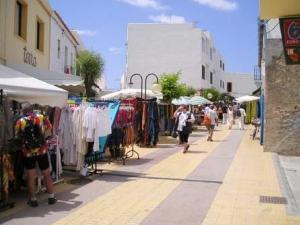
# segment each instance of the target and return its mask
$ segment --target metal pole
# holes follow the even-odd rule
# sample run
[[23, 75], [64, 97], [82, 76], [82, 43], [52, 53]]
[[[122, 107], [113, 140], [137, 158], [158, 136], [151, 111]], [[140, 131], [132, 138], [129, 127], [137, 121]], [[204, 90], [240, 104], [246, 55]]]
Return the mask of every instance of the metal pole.
[[147, 88], [147, 81], [148, 77], [153, 76], [156, 78], [158, 84], [159, 82], [159, 80], [157, 75], [153, 73], [149, 73], [145, 78], [145, 96], [144, 96], [146, 100], [147, 96], [146, 94]]
[[133, 74], [132, 74], [130, 78], [130, 82], [129, 83], [130, 85], [133, 84], [132, 79], [133, 77], [137, 76], [141, 78], [141, 97], [142, 99], [143, 91], [143, 78], [141, 74], [137, 73]]

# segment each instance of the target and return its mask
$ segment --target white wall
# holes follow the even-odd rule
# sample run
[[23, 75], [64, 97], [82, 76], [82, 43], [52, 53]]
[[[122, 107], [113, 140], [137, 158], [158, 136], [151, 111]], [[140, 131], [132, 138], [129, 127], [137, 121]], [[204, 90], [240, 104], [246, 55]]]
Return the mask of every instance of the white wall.
[[[135, 73], [139, 73], [144, 76], [150, 73], [154, 73], [158, 75], [165, 73], [174, 73], [178, 71], [182, 72], [181, 79], [182, 82], [197, 89], [208, 88], [212, 86], [218, 87], [219, 77], [223, 75], [224, 71], [220, 67], [220, 59], [224, 62], [223, 58], [215, 48], [210, 33], [195, 27], [191, 24], [128, 24], [127, 37], [127, 58], [126, 73], [124, 81], [126, 88], [128, 85], [130, 76]], [[202, 65], [206, 66], [206, 79], [202, 80]], [[134, 78], [134, 88], [140, 87], [140, 82], [139, 78]], [[213, 85], [210, 85], [210, 71], [214, 72], [214, 79]], [[214, 49], [212, 60], [210, 58], [210, 48]], [[202, 40], [205, 39], [204, 48], [202, 50]], [[149, 80], [147, 87], [151, 87]]]
[[232, 90], [231, 95], [235, 97], [238, 97], [246, 95], [251, 95], [253, 91], [254, 91], [258, 88], [257, 87], [253, 78], [253, 74], [245, 74], [231, 73], [227, 73], [223, 76], [223, 80], [225, 81], [225, 88], [223, 91], [227, 92], [227, 83], [230, 82], [232, 83]]
[[[63, 73], [65, 72], [65, 48], [66, 46], [68, 50], [67, 59], [67, 64], [66, 62], [67, 67], [74, 67], [73, 73], [71, 74], [75, 75], [75, 71], [76, 65], [75, 67], [76, 53], [76, 43], [72, 39], [69, 34], [67, 30], [63, 28], [58, 19], [54, 14], [51, 19], [51, 29], [50, 50], [50, 70]], [[58, 58], [58, 40], [60, 40], [60, 55]], [[73, 61], [71, 61], [71, 55], [73, 55]]]

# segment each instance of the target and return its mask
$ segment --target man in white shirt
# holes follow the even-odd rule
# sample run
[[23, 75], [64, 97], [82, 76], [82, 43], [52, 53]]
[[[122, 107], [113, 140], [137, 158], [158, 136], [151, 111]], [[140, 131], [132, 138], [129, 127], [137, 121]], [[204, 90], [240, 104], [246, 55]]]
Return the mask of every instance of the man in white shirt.
[[208, 134], [209, 134], [207, 140], [208, 141], [213, 141], [212, 137], [213, 137], [214, 130], [216, 125], [218, 125], [218, 116], [216, 110], [216, 108], [212, 105], [211, 104], [209, 111], [208, 110], [207, 115], [210, 119], [211, 122], [208, 126], [207, 124]]
[[188, 139], [192, 129], [192, 124], [194, 123], [195, 119], [193, 113], [187, 111], [187, 106], [183, 105], [178, 108], [174, 114], [174, 116], [178, 122], [177, 130], [179, 133], [180, 143], [182, 143], [184, 147], [184, 149], [183, 153], [186, 153], [189, 147], [190, 147], [188, 143]]

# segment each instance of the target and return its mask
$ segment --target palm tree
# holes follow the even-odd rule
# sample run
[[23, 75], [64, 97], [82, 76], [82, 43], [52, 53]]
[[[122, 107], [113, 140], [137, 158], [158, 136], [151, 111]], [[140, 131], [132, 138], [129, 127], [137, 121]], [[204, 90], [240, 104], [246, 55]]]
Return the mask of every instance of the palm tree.
[[95, 96], [95, 91], [94, 93], [93, 87], [98, 87], [96, 88], [100, 89], [96, 82], [97, 79], [100, 78], [104, 70], [104, 61], [102, 57], [98, 54], [90, 51], [82, 51], [79, 55], [77, 59], [77, 66], [79, 70], [79, 73], [83, 78], [86, 91], [86, 95], [87, 97], [91, 97]]

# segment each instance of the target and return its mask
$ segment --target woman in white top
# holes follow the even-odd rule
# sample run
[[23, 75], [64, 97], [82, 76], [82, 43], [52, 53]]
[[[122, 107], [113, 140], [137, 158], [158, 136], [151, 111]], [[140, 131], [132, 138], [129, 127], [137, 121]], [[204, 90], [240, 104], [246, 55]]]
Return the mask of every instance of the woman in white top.
[[229, 129], [232, 129], [234, 119], [233, 108], [231, 105], [229, 105], [227, 113], [227, 117]]
[[195, 119], [194, 115], [190, 112], [187, 111], [187, 106], [183, 105], [184, 106], [181, 106], [175, 111], [174, 116], [176, 118], [177, 122], [177, 130], [179, 133], [180, 142], [184, 145], [184, 149], [183, 154], [184, 152], [185, 154], [189, 147], [188, 140], [189, 136], [191, 132], [192, 127], [192, 123], [194, 123]]

